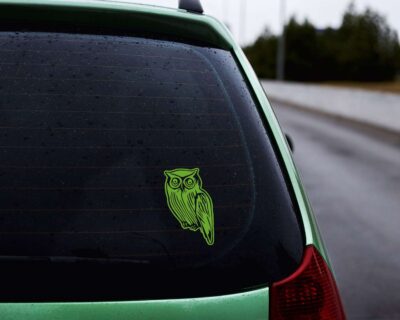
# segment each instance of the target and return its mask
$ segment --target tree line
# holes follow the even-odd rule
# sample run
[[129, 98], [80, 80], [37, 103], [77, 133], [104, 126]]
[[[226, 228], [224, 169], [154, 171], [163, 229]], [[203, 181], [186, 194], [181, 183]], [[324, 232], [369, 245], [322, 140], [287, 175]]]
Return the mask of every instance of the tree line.
[[[391, 81], [400, 76], [400, 46], [397, 33], [390, 28], [385, 18], [378, 13], [368, 9], [361, 13], [357, 12], [352, 4], [344, 14], [340, 27], [336, 29], [332, 28], [318, 29], [307, 20], [300, 23], [293, 16], [285, 27], [285, 44], [286, 48], [285, 65], [285, 80], [300, 81]], [[262, 78], [276, 78], [276, 72], [278, 37], [267, 30], [251, 45], [244, 49], [258, 76]]]

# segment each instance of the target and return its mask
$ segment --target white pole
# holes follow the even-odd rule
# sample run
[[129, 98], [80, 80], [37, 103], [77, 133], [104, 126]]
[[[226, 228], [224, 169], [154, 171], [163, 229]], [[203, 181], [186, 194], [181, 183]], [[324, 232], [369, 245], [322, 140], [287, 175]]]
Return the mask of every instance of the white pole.
[[240, 42], [242, 46], [244, 46], [246, 41], [246, 24], [247, 4], [247, 0], [241, 0], [240, 11], [240, 33]]
[[277, 56], [277, 68], [276, 72], [277, 76], [277, 80], [282, 81], [285, 79], [285, 36], [286, 14], [286, 0], [280, 0], [280, 14], [281, 32], [278, 43]]

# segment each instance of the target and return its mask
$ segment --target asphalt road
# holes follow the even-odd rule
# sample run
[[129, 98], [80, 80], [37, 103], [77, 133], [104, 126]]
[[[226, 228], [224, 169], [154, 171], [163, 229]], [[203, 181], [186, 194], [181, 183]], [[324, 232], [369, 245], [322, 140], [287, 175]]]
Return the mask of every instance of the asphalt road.
[[391, 138], [327, 117], [313, 114], [275, 103], [274, 107], [283, 130], [291, 136], [295, 145], [294, 157], [313, 207], [335, 271], [347, 314], [349, 319], [400, 319], [400, 137]]

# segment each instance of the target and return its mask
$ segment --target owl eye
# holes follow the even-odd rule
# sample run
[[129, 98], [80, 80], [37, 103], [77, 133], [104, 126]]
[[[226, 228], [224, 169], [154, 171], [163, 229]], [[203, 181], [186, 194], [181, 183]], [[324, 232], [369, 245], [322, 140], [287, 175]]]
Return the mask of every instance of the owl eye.
[[179, 187], [180, 183], [180, 180], [177, 178], [172, 178], [170, 182], [171, 187], [175, 188]]
[[195, 183], [194, 179], [190, 178], [188, 178], [184, 180], [184, 184], [187, 188], [191, 188], [193, 187]]

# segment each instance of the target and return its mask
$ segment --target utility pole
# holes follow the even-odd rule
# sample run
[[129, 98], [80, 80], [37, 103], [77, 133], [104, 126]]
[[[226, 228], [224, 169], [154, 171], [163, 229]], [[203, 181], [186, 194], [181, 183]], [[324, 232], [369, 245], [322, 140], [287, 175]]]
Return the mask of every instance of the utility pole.
[[280, 13], [281, 33], [278, 41], [277, 56], [277, 63], [276, 70], [277, 80], [282, 81], [285, 79], [285, 36], [286, 14], [286, 0], [280, 0]]
[[230, 22], [230, 4], [231, 6], [230, 0], [220, 0], [221, 2], [221, 11], [223, 14], [223, 22], [229, 30], [233, 33]]
[[241, 0], [240, 11], [240, 40], [241, 46], [244, 46], [245, 42], [246, 32], [246, 24], [247, 4], [247, 0]]

